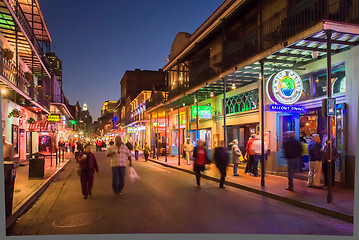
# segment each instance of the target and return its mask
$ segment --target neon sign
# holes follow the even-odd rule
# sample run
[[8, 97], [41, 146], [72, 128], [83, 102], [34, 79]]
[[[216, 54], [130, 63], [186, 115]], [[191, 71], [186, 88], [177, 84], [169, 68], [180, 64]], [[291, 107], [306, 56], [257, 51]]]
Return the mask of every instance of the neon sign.
[[269, 104], [267, 109], [268, 111], [283, 112], [300, 113], [306, 112], [306, 109], [304, 107], [300, 106], [290, 105], [291, 106], [286, 105], [276, 104]]
[[[207, 119], [212, 117], [211, 108], [211, 106], [198, 106], [198, 118], [201, 119]], [[197, 106], [192, 106], [192, 117], [193, 119], [197, 117]]]
[[267, 87], [266, 88], [269, 99], [274, 103], [279, 103], [289, 105], [296, 103], [300, 98], [302, 94], [303, 89], [303, 85], [301, 77], [295, 72], [291, 70], [283, 70], [278, 73], [270, 77], [267, 83]]

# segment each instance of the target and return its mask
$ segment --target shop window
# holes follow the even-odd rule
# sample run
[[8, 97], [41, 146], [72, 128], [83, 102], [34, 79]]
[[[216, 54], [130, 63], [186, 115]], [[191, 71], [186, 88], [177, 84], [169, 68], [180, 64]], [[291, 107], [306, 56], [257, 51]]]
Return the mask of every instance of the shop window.
[[259, 104], [259, 100], [258, 89], [257, 89], [243, 93], [237, 95], [229, 98], [226, 98], [226, 112], [227, 114], [231, 114], [238, 113], [251, 110], [257, 109]]

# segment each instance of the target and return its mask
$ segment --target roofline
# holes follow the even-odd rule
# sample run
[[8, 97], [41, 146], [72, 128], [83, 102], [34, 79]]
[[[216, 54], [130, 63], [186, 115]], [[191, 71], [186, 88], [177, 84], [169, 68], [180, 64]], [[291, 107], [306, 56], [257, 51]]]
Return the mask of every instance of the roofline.
[[188, 52], [194, 47], [195, 43], [201, 40], [214, 28], [218, 26], [223, 18], [229, 15], [234, 11], [236, 10], [237, 6], [238, 6], [245, 2], [247, 0], [227, 0], [224, 2], [209, 16], [205, 22], [204, 21], [192, 35], [191, 33], [191, 39], [189, 44], [182, 49], [179, 53], [172, 61], [167, 63], [163, 68], [164, 71], [168, 71], [166, 70], [171, 67], [180, 57]]

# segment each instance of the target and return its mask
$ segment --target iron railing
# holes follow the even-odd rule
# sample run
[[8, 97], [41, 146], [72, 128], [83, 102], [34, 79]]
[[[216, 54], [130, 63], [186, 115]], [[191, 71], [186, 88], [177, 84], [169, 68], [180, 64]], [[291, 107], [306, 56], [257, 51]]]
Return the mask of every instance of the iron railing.
[[[304, 0], [292, 6], [289, 6], [278, 12], [258, 26], [254, 27], [252, 31], [241, 34], [246, 26], [237, 30], [239, 32], [224, 32], [225, 40], [221, 47], [223, 51], [211, 57], [209, 51], [205, 52], [200, 55], [192, 54], [191, 57], [183, 58], [183, 61], [189, 62], [189, 84], [182, 86], [176, 83], [169, 91], [169, 99], [174, 98], [188, 89], [199, 85], [242, 62], [276, 45], [284, 42], [291, 37], [305, 30], [326, 19], [335, 21], [359, 24], [359, 0]], [[221, 58], [218, 54], [222, 54]]]

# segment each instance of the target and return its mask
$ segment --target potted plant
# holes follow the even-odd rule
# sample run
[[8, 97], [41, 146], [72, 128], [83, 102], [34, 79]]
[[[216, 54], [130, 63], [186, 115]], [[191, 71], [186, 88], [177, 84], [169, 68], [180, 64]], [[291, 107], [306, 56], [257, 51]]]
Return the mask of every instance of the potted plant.
[[3, 53], [3, 56], [8, 60], [14, 59], [13, 58], [14, 53], [9, 49], [7, 48], [1, 48]]

